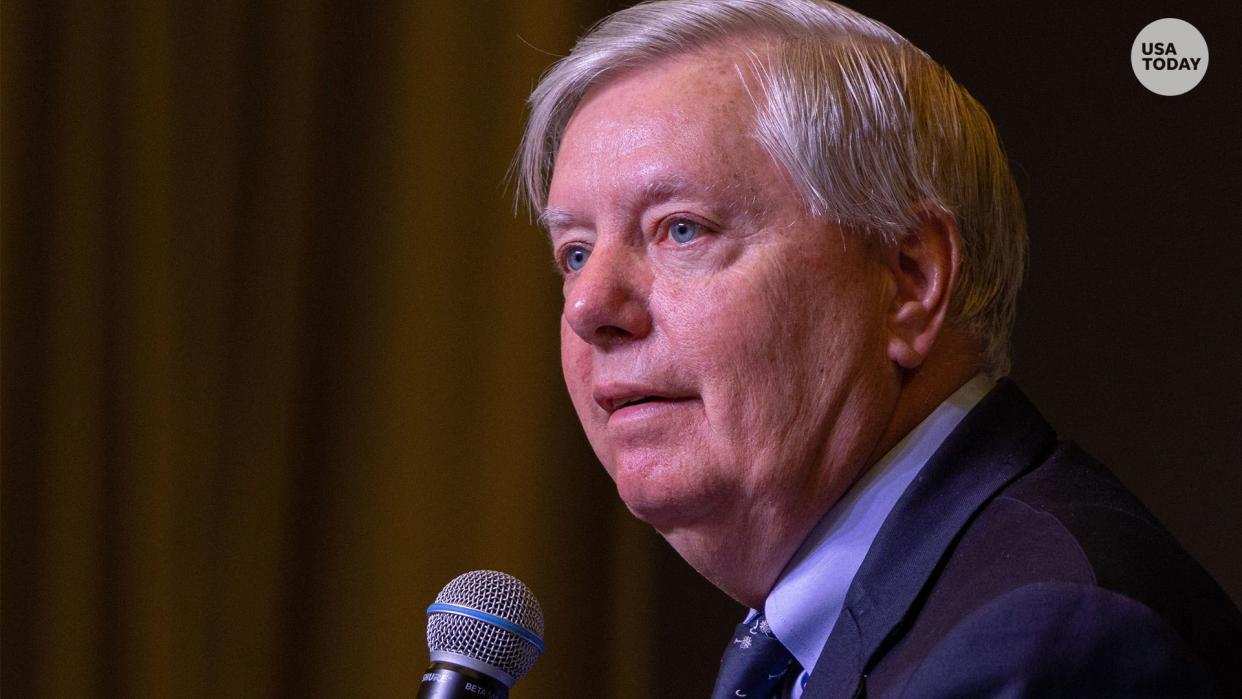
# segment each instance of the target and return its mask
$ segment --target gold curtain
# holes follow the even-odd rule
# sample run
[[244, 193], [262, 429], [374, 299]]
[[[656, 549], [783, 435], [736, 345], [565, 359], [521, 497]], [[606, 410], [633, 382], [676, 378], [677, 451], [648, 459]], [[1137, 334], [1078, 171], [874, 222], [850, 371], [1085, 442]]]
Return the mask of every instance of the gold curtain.
[[[563, 393], [556, 350], [559, 285], [541, 234], [513, 211], [502, 181], [519, 137], [524, 99], [540, 73], [604, 9], [572, 0], [342, 3], [318, 2], [52, 3], [12, 0], [3, 5], [3, 696], [412, 696], [426, 661], [424, 607], [451, 576], [485, 566], [515, 573], [540, 595], [547, 618], [549, 650], [514, 696], [654, 696], [653, 676], [681, 663], [660, 649], [703, 645], [653, 631], [661, 607], [729, 608], [716, 601], [690, 603], [703, 590], [646, 528], [631, 521], [587, 447]], [[715, 670], [698, 660], [696, 687]], [[711, 640], [699, 657], [718, 657], [720, 645]], [[705, 622], [705, 638], [728, 630]], [[589, 684], [566, 690], [565, 678]]]

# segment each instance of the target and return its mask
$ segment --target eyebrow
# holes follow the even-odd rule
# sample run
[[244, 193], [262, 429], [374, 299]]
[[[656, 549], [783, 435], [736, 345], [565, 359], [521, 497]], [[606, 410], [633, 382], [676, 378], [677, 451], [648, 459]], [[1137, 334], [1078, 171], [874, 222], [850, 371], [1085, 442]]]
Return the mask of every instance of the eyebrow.
[[648, 205], [654, 202], [670, 199], [689, 190], [696, 189], [685, 177], [678, 175], [667, 175], [658, 178], [646, 184], [636, 198], [638, 203], [642, 205]]
[[[693, 185], [690, 180], [683, 176], [670, 174], [659, 177], [645, 184], [637, 195], [627, 198], [625, 204], [626, 208], [635, 209], [645, 208], [657, 202], [668, 200], [687, 193], [710, 192], [711, 188]], [[580, 217], [570, 210], [558, 207], [545, 207], [538, 217], [537, 222], [544, 230], [550, 233], [553, 229], [568, 227], [579, 221]]]
[[545, 231], [550, 232], [554, 228], [560, 228], [568, 226], [575, 221], [577, 217], [567, 209], [555, 207], [547, 207], [538, 215], [537, 222]]

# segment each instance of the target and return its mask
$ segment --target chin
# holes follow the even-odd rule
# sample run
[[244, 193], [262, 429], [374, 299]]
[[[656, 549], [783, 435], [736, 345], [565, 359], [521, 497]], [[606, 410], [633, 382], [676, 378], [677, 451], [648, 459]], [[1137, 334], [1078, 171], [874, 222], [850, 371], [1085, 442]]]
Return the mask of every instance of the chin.
[[698, 517], [698, 512], [703, 509], [681, 499], [666, 497], [653, 498], [629, 496], [621, 493], [621, 499], [634, 517], [662, 532], [691, 526]]
[[613, 471], [618, 494], [629, 510], [636, 518], [664, 532], [679, 528], [693, 527], [697, 523], [703, 523], [724, 499], [719, 487], [711, 487], [709, 478], [686, 478], [684, 470], [650, 465], [637, 467], [623, 467]]

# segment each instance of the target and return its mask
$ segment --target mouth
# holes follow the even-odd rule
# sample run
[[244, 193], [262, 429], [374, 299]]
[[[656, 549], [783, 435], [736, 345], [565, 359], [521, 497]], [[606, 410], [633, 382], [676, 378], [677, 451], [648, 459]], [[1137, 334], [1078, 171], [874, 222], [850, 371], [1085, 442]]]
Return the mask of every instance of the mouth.
[[606, 389], [597, 391], [594, 397], [598, 405], [610, 416], [620, 411], [644, 405], [680, 402], [688, 400], [689, 396], [675, 396], [648, 390], [638, 389], [626, 389]]
[[666, 401], [670, 399], [661, 396], [639, 396], [632, 398], [623, 400], [615, 403], [612, 412], [632, 406], [659, 401]]

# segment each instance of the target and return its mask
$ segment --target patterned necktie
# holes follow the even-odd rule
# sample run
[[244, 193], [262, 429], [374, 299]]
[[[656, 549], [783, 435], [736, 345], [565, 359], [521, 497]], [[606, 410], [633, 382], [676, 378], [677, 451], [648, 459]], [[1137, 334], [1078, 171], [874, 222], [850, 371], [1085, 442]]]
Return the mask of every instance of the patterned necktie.
[[792, 672], [797, 672], [800, 668], [789, 651], [774, 637], [764, 616], [760, 614], [749, 622], [738, 625], [731, 643], [723, 657], [720, 671], [711, 699], [738, 699], [744, 697], [751, 699], [769, 699], [776, 696], [785, 677]]

